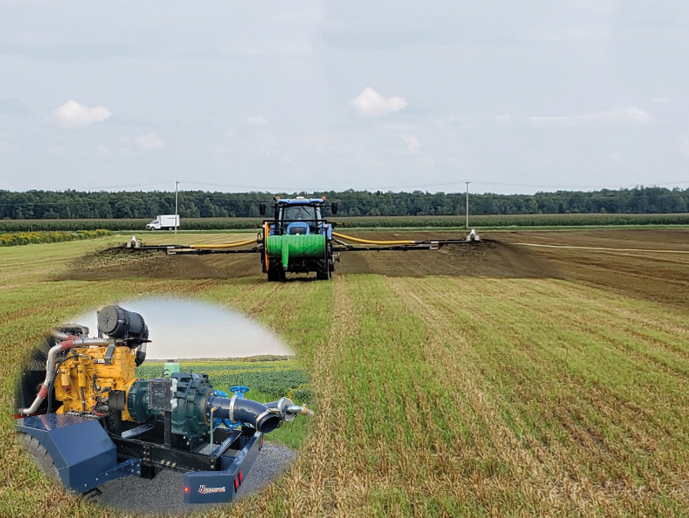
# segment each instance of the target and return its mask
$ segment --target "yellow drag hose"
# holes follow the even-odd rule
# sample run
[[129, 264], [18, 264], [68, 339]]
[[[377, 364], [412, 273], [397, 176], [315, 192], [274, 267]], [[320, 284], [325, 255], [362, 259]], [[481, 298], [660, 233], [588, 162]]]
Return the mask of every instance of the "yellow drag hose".
[[386, 245], [409, 245], [416, 244], [416, 241], [409, 240], [389, 241], [381, 241], [367, 240], [353, 237], [333, 232], [332, 235], [342, 239], [365, 244]]
[[190, 245], [189, 248], [194, 249], [224, 249], [245, 246], [250, 244], [254, 244], [258, 241], [255, 238], [253, 239], [239, 242], [222, 244], [213, 245], [209, 244], [199, 245]]

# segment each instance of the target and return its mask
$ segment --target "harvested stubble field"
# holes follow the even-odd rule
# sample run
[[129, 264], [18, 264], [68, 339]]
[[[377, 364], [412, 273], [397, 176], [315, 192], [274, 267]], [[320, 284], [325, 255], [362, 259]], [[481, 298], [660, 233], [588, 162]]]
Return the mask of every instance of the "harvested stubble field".
[[[67, 497], [40, 477], [14, 441], [10, 413], [12, 389], [23, 357], [49, 327], [87, 309], [125, 297], [168, 294], [201, 298], [235, 308], [262, 321], [286, 340], [309, 372], [316, 411], [296, 464], [262, 493], [208, 516], [685, 516], [689, 507], [689, 253], [641, 252], [656, 249], [689, 251], [689, 231], [602, 230], [598, 231], [491, 233], [482, 245], [428, 252], [345, 253], [332, 282], [299, 281], [275, 284], [265, 282], [256, 256], [214, 257], [150, 257], [92, 252], [118, 240], [49, 244], [0, 250], [0, 321], [4, 329], [0, 362], [0, 438], [4, 446], [0, 474], [0, 516], [36, 516], [50, 509], [53, 516], [116, 516], [114, 512]], [[528, 247], [517, 243], [556, 245], [566, 248]]]

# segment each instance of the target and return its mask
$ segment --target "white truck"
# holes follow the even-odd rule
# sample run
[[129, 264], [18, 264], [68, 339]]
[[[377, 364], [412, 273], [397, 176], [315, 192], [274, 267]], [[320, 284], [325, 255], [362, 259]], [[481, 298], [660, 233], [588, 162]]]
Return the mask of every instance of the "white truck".
[[146, 230], [171, 230], [179, 226], [180, 220], [179, 215], [158, 215], [151, 222], [146, 225]]

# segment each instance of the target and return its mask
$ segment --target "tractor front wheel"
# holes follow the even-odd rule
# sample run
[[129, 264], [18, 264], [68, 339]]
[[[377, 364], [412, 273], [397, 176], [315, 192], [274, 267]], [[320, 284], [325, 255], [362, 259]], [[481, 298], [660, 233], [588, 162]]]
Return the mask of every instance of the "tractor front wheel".
[[267, 276], [269, 282], [281, 282], [286, 280], [285, 272], [283, 267], [280, 261], [278, 260], [269, 259]]

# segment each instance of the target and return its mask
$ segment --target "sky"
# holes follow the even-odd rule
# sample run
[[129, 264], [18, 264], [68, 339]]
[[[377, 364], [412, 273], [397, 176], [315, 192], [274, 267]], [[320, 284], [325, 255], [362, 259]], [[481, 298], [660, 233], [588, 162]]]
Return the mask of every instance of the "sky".
[[[140, 313], [149, 329], [149, 338], [150, 342], [147, 346], [147, 359], [172, 360], [186, 359], [242, 357], [262, 355], [294, 355], [285, 343], [271, 332], [246, 316], [217, 305], [186, 299], [152, 297], [141, 299], [117, 301], [113, 303], [129, 311]], [[89, 336], [94, 337], [98, 336], [97, 307], [93, 310], [74, 317], [65, 322], [83, 325], [89, 327]]]
[[556, 3], [540, 0], [318, 1], [186, 2], [171, 0], [123, 1], [119, 2], [0, 0], [0, 190], [173, 190], [177, 180], [182, 190], [254, 191], [383, 190], [463, 191], [468, 180], [472, 192], [523, 193], [569, 189], [619, 188], [640, 185], [689, 187], [689, 3], [679, 0], [576, 0]]

